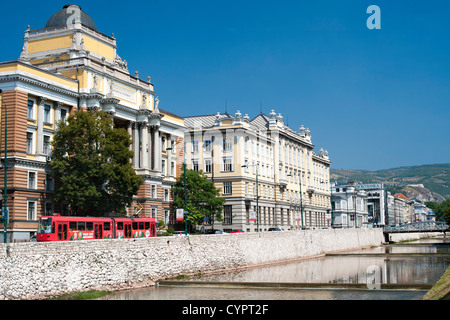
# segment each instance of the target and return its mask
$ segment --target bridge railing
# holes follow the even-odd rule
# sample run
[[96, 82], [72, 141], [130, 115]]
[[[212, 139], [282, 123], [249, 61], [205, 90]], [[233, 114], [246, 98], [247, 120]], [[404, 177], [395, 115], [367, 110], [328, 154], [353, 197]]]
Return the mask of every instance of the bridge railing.
[[444, 222], [432, 221], [424, 221], [422, 222], [415, 222], [401, 225], [397, 226], [385, 226], [384, 229], [385, 232], [391, 232], [412, 231], [444, 231], [449, 229], [449, 225], [448, 224]]

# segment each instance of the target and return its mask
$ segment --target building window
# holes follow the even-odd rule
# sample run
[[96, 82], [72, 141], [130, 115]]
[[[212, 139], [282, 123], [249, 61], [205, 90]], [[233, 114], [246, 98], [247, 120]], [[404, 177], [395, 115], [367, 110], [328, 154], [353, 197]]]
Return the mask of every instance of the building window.
[[233, 171], [233, 167], [232, 158], [230, 157], [223, 157], [222, 160], [222, 171], [227, 172], [231, 172]]
[[197, 171], [199, 171], [199, 168], [198, 159], [193, 159], [192, 162], [192, 170]]
[[47, 104], [45, 104], [44, 107], [44, 123], [51, 123], [51, 105]]
[[247, 174], [249, 171], [248, 163], [249, 164], [248, 158], [245, 158], [244, 161], [244, 170]]
[[33, 133], [31, 132], [27, 132], [27, 143], [26, 148], [27, 146], [27, 152], [28, 154], [32, 154], [34, 153], [33, 146]]
[[211, 173], [212, 171], [212, 160], [210, 159], [206, 159], [205, 162], [205, 173]]
[[224, 224], [228, 225], [232, 224], [232, 206], [230, 205], [224, 205], [224, 211], [223, 209], [224, 215]]
[[44, 134], [43, 141], [43, 151], [46, 155], [50, 156], [52, 151], [51, 148], [50, 136], [45, 136]]
[[53, 204], [54, 203], [46, 201], [48, 202], [45, 202], [45, 215], [50, 216], [52, 215], [53, 211]]
[[165, 225], [169, 224], [169, 218], [170, 214], [169, 216], [169, 211], [168, 209], [164, 209], [164, 224], [167, 224]]
[[67, 118], [67, 113], [69, 112], [65, 109], [61, 108], [60, 111], [60, 121], [65, 122], [66, 122]]
[[27, 119], [30, 120], [34, 120], [34, 101], [30, 99], [29, 99], [27, 103]]
[[170, 201], [169, 198], [169, 189], [164, 189], [164, 201]]
[[156, 197], [156, 185], [151, 185], [151, 198], [155, 199]]
[[230, 195], [232, 194], [232, 182], [223, 182], [223, 194]]
[[156, 220], [157, 213], [157, 209], [156, 207], [152, 207], [151, 210], [151, 218], [155, 218]]
[[198, 153], [198, 146], [199, 144], [198, 140], [192, 140], [192, 152], [194, 153]]
[[166, 162], [163, 158], [161, 165], [161, 172], [162, 176], [166, 176]]
[[173, 176], [175, 176], [175, 162], [173, 161], [171, 161], [170, 175]]
[[232, 138], [224, 138], [223, 141], [223, 152], [227, 152], [232, 151], [233, 142]]
[[53, 191], [54, 189], [54, 183], [53, 176], [50, 174], [46, 174], [46, 184], [45, 186], [47, 191]]
[[205, 140], [204, 143], [204, 148], [205, 152], [210, 152], [211, 150], [211, 140]]
[[27, 219], [28, 220], [36, 220], [36, 201], [28, 201]]
[[28, 189], [36, 189], [36, 172], [28, 172]]

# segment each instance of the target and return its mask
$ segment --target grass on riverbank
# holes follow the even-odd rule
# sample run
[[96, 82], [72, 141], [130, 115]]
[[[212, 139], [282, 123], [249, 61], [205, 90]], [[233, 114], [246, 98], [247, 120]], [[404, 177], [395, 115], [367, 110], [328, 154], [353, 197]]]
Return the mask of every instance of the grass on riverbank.
[[108, 295], [113, 295], [116, 293], [109, 291], [102, 291], [90, 290], [92, 291], [80, 292], [76, 292], [64, 294], [56, 297], [45, 299], [48, 300], [87, 300], [99, 298]]
[[441, 278], [423, 298], [423, 300], [450, 300], [450, 268], [449, 266]]

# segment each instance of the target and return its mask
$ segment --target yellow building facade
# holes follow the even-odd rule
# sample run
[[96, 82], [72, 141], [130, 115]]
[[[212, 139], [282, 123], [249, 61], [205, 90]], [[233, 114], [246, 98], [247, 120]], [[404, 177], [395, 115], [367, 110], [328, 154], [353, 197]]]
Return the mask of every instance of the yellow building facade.
[[[330, 162], [328, 152], [322, 149], [317, 154], [312, 143], [310, 131], [302, 126], [297, 133], [285, 124], [282, 116], [272, 110], [269, 115], [260, 114], [252, 119], [245, 113], [244, 117], [238, 110], [233, 116], [227, 113], [222, 114], [185, 117], [185, 124], [187, 128], [185, 135], [187, 168], [195, 170], [202, 170], [221, 192], [226, 201], [223, 213], [224, 222], [214, 221], [214, 228], [228, 232], [237, 229], [247, 232], [264, 231], [274, 228], [285, 230], [305, 228], [331, 228], [331, 213], [329, 171]], [[209, 223], [205, 228], [213, 228]]]
[[57, 209], [68, 215], [70, 208], [55, 208], [52, 200], [53, 180], [47, 164], [51, 159], [51, 143], [59, 122], [64, 120], [76, 110], [101, 109], [107, 112], [114, 118], [114, 126], [127, 129], [133, 140], [132, 148], [134, 152], [133, 165], [137, 173], [143, 177], [144, 182], [128, 211], [129, 215], [149, 216], [168, 222], [171, 199], [170, 189], [181, 169], [181, 164], [176, 164], [176, 154], [184, 137], [184, 118], [161, 109], [150, 77], [141, 80], [138, 73], [130, 74], [127, 64], [118, 54], [116, 38], [100, 33], [91, 18], [76, 5], [67, 5], [51, 16], [44, 28], [36, 29], [27, 28], [24, 37], [24, 44], [19, 58], [15, 61], [0, 62], [0, 84], [2, 104], [7, 112], [7, 124], [2, 117], [1, 130], [2, 134], [1, 149], [2, 166], [0, 171], [2, 194], [4, 170], [4, 130], [7, 125], [7, 174], [7, 203], [10, 213], [8, 235], [11, 241], [26, 240], [35, 232], [39, 216], [51, 213]]

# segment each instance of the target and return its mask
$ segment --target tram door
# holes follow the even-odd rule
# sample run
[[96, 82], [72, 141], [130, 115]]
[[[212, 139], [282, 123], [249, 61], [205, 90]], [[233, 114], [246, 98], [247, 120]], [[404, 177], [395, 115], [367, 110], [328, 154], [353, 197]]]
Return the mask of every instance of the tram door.
[[102, 239], [103, 237], [103, 224], [101, 223], [95, 223], [94, 228], [94, 238], [97, 239]]
[[65, 223], [58, 223], [57, 226], [58, 236], [58, 240], [67, 240], [68, 230], [68, 224], [67, 222]]
[[124, 237], [127, 238], [131, 238], [131, 223], [124, 223]]

